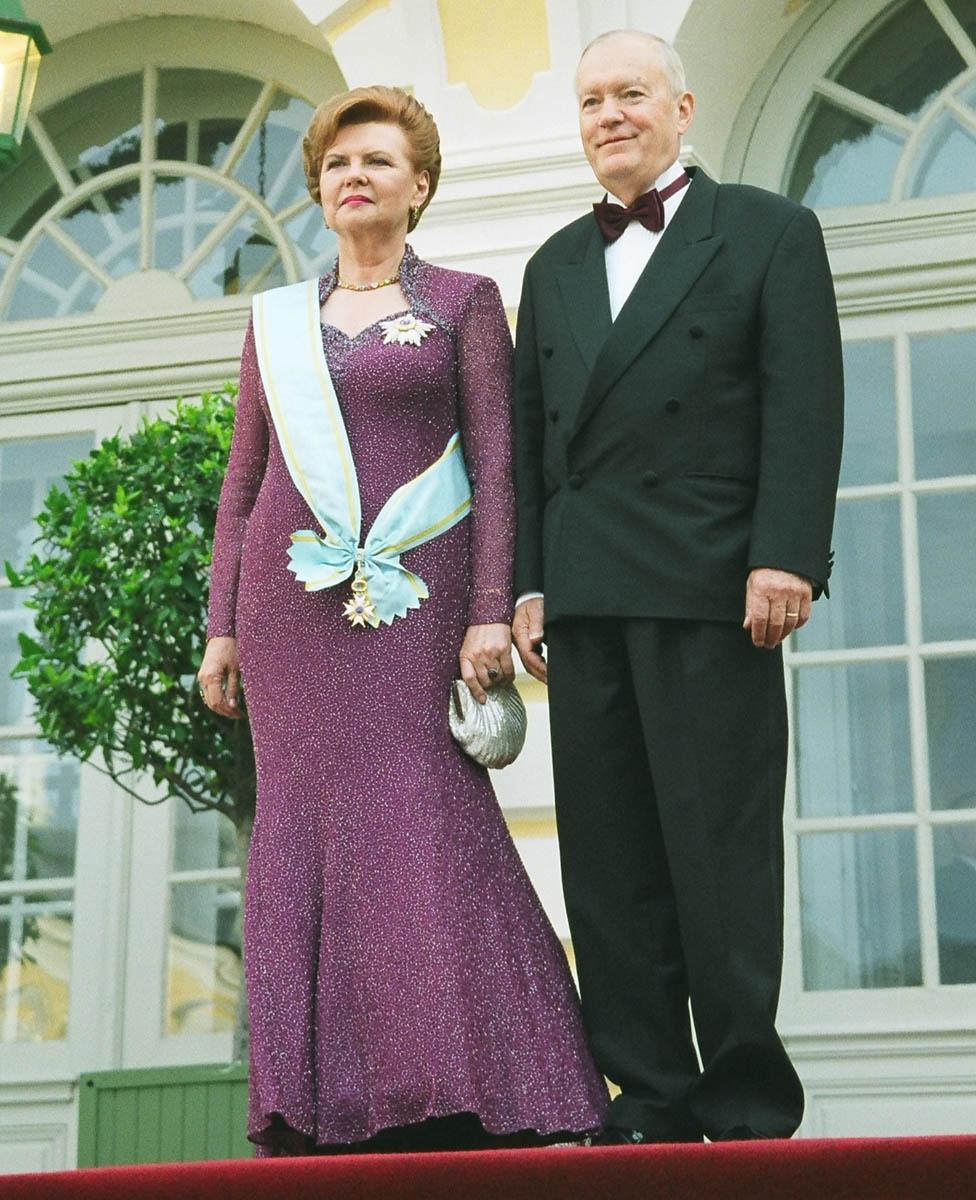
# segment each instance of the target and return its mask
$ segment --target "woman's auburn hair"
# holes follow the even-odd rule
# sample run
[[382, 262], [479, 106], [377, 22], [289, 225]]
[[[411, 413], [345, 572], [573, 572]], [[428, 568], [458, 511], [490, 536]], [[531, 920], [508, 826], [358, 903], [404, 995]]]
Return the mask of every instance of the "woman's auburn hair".
[[429, 178], [429, 191], [415, 218], [412, 210], [408, 220], [408, 232], [415, 228], [421, 215], [434, 196], [441, 171], [441, 155], [437, 126], [427, 109], [414, 97], [400, 88], [378, 85], [353, 89], [335, 96], [319, 105], [312, 117], [302, 143], [303, 158], [308, 190], [316, 204], [322, 204], [319, 182], [325, 153], [334, 142], [340, 129], [345, 126], [370, 122], [385, 122], [397, 125], [405, 134], [412, 164], [416, 172], [427, 171]]

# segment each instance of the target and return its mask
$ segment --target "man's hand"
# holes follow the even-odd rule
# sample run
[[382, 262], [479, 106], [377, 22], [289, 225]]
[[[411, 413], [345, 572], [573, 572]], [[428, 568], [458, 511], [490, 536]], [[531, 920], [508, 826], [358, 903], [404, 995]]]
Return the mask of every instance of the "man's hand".
[[808, 579], [788, 572], [769, 568], [756, 568], [748, 575], [743, 628], [750, 631], [754, 646], [774, 649], [795, 630], [803, 626], [809, 619], [812, 600], [812, 585]]
[[544, 602], [542, 598], [533, 598], [525, 601], [517, 607], [512, 626], [512, 636], [525, 669], [533, 678], [547, 684], [547, 663], [538, 649], [543, 639], [544, 627]]

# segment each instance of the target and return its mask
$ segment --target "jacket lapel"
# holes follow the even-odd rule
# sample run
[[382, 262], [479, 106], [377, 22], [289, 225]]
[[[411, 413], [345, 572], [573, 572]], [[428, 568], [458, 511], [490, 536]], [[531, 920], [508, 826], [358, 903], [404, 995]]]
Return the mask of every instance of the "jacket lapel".
[[[664, 325], [719, 249], [724, 239], [712, 230], [717, 185], [701, 171], [692, 168], [693, 180], [687, 193], [604, 341], [594, 363], [587, 388], [578, 411], [571, 436], [575, 437], [593, 414], [612, 387]], [[604, 277], [603, 287], [606, 294], [606, 276], [601, 254]]]
[[557, 277], [569, 329], [588, 371], [592, 370], [612, 328], [604, 250], [604, 242], [594, 219], [584, 231], [575, 251], [558, 269]]

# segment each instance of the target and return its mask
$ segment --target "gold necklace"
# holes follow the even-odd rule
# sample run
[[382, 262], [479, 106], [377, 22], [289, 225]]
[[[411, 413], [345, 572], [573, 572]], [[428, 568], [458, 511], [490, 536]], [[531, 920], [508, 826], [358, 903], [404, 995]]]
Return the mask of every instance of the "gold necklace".
[[400, 271], [398, 267], [396, 274], [373, 283], [359, 284], [351, 283], [343, 280], [337, 276], [336, 283], [336, 288], [360, 292], [364, 292], [374, 290], [395, 284], [400, 281]]

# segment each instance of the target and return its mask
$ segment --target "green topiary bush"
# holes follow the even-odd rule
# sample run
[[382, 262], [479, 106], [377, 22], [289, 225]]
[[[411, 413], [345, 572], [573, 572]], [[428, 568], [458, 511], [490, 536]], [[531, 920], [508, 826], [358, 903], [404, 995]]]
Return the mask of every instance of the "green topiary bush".
[[[248, 724], [215, 716], [200, 702], [195, 675], [205, 644], [209, 559], [219, 493], [232, 434], [234, 389], [229, 385], [220, 393], [204, 395], [199, 403], [178, 403], [171, 418], [145, 422], [130, 439], [107, 438], [50, 491], [38, 518], [40, 545], [19, 572], [5, 564], [12, 585], [31, 589], [27, 605], [34, 613], [35, 633], [20, 635], [21, 658], [13, 673], [26, 679], [42, 734], [59, 752], [92, 762], [139, 801], [159, 803], [171, 797], [182, 799], [195, 811], [214, 808], [246, 830], [254, 817], [255, 773]], [[151, 801], [132, 786], [134, 777], [147, 772], [162, 792]]]
[[219, 494], [233, 432], [235, 387], [229, 385], [193, 403], [178, 402], [170, 417], [145, 422], [130, 438], [107, 438], [48, 494], [38, 518], [37, 548], [20, 571], [5, 563], [12, 586], [29, 589], [28, 607], [33, 610], [35, 632], [20, 635], [21, 657], [12, 674], [25, 677], [42, 734], [58, 752], [91, 763], [141, 803], [185, 802], [194, 812], [216, 809], [235, 824], [243, 880], [255, 806], [256, 774], [245, 702], [243, 720], [215, 716], [200, 700], [195, 674], [205, 648], [209, 563]]

